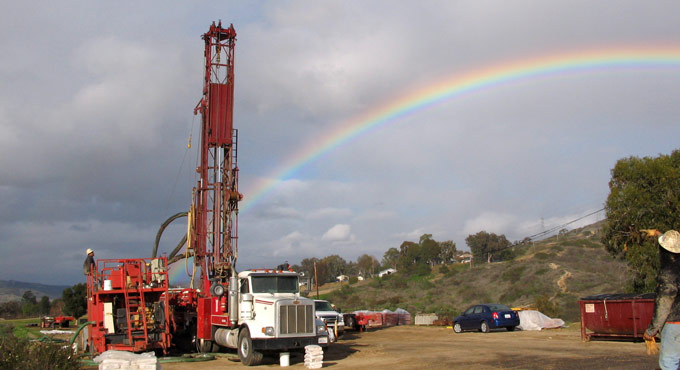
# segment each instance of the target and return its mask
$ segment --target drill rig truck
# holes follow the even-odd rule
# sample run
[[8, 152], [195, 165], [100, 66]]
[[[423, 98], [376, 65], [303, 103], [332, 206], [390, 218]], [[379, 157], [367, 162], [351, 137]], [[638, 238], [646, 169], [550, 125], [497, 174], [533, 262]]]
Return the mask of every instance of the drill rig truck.
[[[99, 353], [112, 349], [135, 351], [155, 350], [167, 353], [176, 348], [193, 349], [202, 352], [211, 352], [221, 347], [236, 348], [243, 365], [258, 365], [264, 354], [300, 350], [310, 343], [327, 347], [329, 339], [324, 323], [315, 319], [314, 301], [301, 296], [299, 291], [298, 274], [292, 270], [258, 269], [236, 272], [237, 251], [238, 202], [243, 198], [238, 189], [237, 144], [238, 132], [233, 126], [234, 68], [234, 48], [237, 35], [232, 24], [228, 29], [214, 23], [202, 37], [205, 43], [204, 57], [205, 61], [203, 95], [193, 112], [201, 115], [201, 132], [197, 183], [193, 190], [192, 203], [187, 215], [187, 236], [169, 256], [156, 257], [157, 246], [153, 248], [152, 258], [97, 260], [96, 270], [88, 277], [88, 318], [91, 322], [88, 341], [92, 353]], [[193, 256], [193, 270], [190, 286], [186, 288], [169, 288], [168, 273], [169, 264]], [[178, 253], [185, 246], [185, 253]]]

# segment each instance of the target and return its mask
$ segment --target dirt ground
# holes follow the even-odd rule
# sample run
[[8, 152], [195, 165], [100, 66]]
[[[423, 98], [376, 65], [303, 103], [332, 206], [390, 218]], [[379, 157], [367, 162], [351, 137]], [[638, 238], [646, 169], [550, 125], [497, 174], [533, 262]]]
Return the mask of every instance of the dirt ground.
[[[328, 348], [324, 355], [323, 367], [334, 369], [546, 369], [658, 369], [657, 356], [647, 356], [643, 342], [597, 340], [582, 343], [578, 323], [569, 328], [541, 331], [521, 331], [509, 332], [502, 330], [486, 333], [470, 332], [455, 334], [450, 328], [438, 327], [404, 326], [370, 330], [366, 332], [348, 332]], [[200, 370], [242, 366], [233, 351], [212, 361], [191, 363], [162, 363], [163, 370]], [[291, 354], [290, 366], [294, 368], [305, 368], [302, 354]], [[279, 367], [278, 358], [265, 358], [265, 363], [258, 368]]]

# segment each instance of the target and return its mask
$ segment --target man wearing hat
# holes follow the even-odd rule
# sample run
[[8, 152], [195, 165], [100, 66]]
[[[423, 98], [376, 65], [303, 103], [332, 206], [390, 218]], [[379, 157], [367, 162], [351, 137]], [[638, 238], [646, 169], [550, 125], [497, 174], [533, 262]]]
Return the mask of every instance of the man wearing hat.
[[83, 269], [85, 275], [87, 275], [91, 274], [93, 269], [96, 269], [94, 257], [94, 250], [89, 248], [86, 251], [87, 256], [84, 262]]
[[680, 286], [680, 233], [674, 229], [662, 234], [657, 230], [642, 230], [649, 236], [658, 236], [659, 245], [660, 267], [657, 279], [656, 295], [654, 315], [650, 324], [643, 336], [645, 341], [653, 343], [655, 335], [661, 330], [661, 349], [659, 355], [659, 364], [662, 369], [669, 369], [678, 370], [680, 363], [680, 296], [678, 291]]

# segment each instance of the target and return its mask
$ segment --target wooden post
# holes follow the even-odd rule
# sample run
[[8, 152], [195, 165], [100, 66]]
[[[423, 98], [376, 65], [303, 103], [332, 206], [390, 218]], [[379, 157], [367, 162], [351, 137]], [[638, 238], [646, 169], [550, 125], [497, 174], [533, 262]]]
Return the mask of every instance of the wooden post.
[[316, 262], [314, 262], [314, 276], [316, 288], [317, 295], [317, 299], [319, 299], [319, 290], [318, 277], [317, 273]]

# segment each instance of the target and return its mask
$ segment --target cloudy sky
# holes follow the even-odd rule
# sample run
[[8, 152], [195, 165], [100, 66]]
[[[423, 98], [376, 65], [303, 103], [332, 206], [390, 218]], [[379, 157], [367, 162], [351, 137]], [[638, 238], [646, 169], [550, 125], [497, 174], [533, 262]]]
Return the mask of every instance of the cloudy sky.
[[[484, 230], [518, 240], [602, 209], [607, 196], [610, 171], [619, 158], [667, 154], [680, 147], [680, 93], [680, 3], [673, 1], [240, 1], [207, 2], [159, 1], [1, 1], [0, 24], [0, 216], [0, 279], [69, 285], [83, 281], [81, 270], [86, 248], [96, 249], [96, 258], [149, 257], [158, 227], [170, 215], [188, 209], [194, 182], [200, 119], [192, 114], [202, 92], [203, 43], [200, 37], [214, 20], [234, 24], [239, 37], [236, 48], [235, 126], [239, 129], [240, 190], [246, 196], [239, 219], [239, 269], [274, 266], [286, 260], [296, 264], [303, 258], [337, 254], [350, 261], [367, 252], [380, 260], [387, 249], [429, 233], [437, 240], [452, 240], [463, 250], [465, 236]], [[503, 70], [560, 55], [567, 67], [562, 70], [495, 83], [405, 112], [320, 152], [341, 130], [368, 125], [390, 106], [398, 110], [437, 84], [478, 76], [485, 70]], [[608, 50], [632, 50], [637, 62], [570, 69], [570, 56], [604, 53]], [[171, 251], [185, 226], [180, 221], [163, 236], [160, 250]], [[603, 219], [602, 211], [568, 227]], [[666, 63], [654, 62], [653, 51], [667, 52]]]

